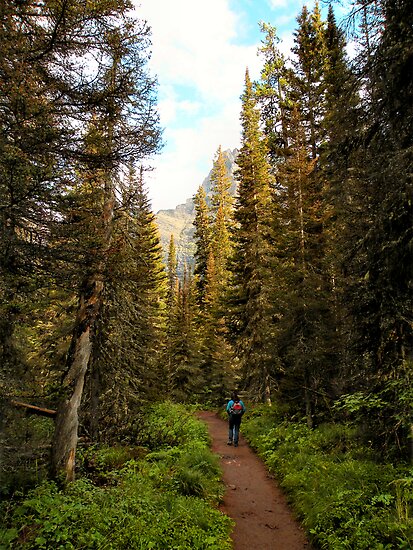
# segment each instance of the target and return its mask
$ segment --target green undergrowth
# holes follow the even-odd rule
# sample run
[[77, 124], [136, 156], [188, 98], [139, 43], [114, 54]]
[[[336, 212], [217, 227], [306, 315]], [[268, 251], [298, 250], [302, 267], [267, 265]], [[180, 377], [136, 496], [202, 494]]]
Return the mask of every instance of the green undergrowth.
[[277, 410], [257, 407], [246, 416], [242, 426], [244, 435], [265, 461], [269, 469], [279, 480], [297, 514], [316, 546], [323, 549], [382, 550], [413, 548], [413, 470], [407, 466], [397, 466], [378, 462], [369, 448], [365, 448], [359, 441], [354, 427], [341, 424], [325, 424], [311, 431], [305, 424], [284, 420]]
[[222, 497], [223, 488], [218, 458], [208, 449], [209, 441], [206, 426], [180, 406], [164, 403], [151, 408], [140, 428], [140, 437], [136, 446], [99, 448], [95, 447], [82, 450], [79, 459], [81, 476], [64, 490], [51, 482], [42, 483], [23, 498], [17, 496], [2, 507], [3, 524], [0, 533], [0, 548], [66, 549], [70, 550], [91, 549], [192, 549], [230, 550], [231, 546], [229, 535], [232, 527], [231, 520], [217, 510], [217, 504]]

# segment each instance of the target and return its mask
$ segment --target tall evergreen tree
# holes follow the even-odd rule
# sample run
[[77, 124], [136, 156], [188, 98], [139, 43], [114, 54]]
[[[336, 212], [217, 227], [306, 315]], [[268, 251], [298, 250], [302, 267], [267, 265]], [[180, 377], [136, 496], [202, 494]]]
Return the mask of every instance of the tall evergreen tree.
[[231, 249], [231, 239], [230, 232], [232, 225], [232, 198], [230, 194], [231, 182], [221, 148], [219, 146], [213, 165], [211, 173], [211, 206], [208, 210], [208, 218], [205, 225], [208, 231], [201, 232], [201, 220], [206, 218], [198, 215], [195, 220], [196, 235], [200, 236], [207, 233], [206, 246], [202, 247], [202, 240], [198, 240], [198, 251], [204, 250], [204, 254], [197, 254], [197, 261], [195, 265], [196, 273], [200, 270], [197, 262], [204, 262], [204, 255], [208, 252], [206, 260], [202, 300], [199, 301], [198, 327], [200, 346], [200, 367], [202, 371], [204, 383], [203, 398], [220, 403], [224, 399], [229, 387], [230, 380], [231, 350], [226, 339], [224, 295], [225, 295], [229, 276], [228, 261]]
[[248, 71], [246, 71], [245, 88], [242, 98], [241, 122], [242, 126], [242, 144], [237, 160], [238, 170], [236, 175], [239, 185], [234, 215], [234, 252], [232, 264], [232, 293], [229, 316], [237, 354], [246, 386], [258, 400], [270, 399], [271, 381], [274, 371], [274, 349], [272, 325], [273, 305], [271, 301], [271, 265], [272, 261], [271, 246], [271, 188], [272, 180], [267, 159], [267, 147], [260, 130], [260, 116]]
[[172, 391], [172, 380], [174, 368], [174, 338], [176, 334], [176, 323], [178, 307], [179, 281], [177, 271], [178, 264], [175, 244], [173, 235], [171, 233], [169, 244], [167, 260], [167, 287], [166, 310], [166, 335], [165, 358], [165, 362], [167, 366], [167, 390], [170, 395]]
[[203, 391], [203, 381], [199, 366], [199, 346], [196, 328], [197, 307], [196, 305], [194, 279], [185, 267], [182, 281], [179, 282], [176, 305], [173, 315], [171, 328], [168, 339], [169, 355], [169, 393], [172, 398], [181, 402], [193, 402]]
[[145, 72], [147, 37], [147, 28], [140, 29], [126, 14], [126, 6], [119, 6], [115, 12], [117, 18], [108, 19], [107, 23], [111, 25], [111, 31], [103, 35], [101, 44], [104, 68], [98, 83], [100, 87], [97, 91], [103, 98], [96, 116], [96, 131], [87, 135], [92, 137], [92, 146], [85, 146], [82, 161], [92, 180], [101, 186], [103, 200], [96, 224], [98, 228], [96, 242], [90, 252], [90, 260], [80, 278], [79, 305], [67, 361], [67, 367], [62, 386], [62, 397], [58, 405], [52, 456], [52, 466], [55, 473], [64, 471], [68, 480], [73, 479], [78, 430], [78, 415], [86, 372], [94, 351], [94, 338], [98, 319], [103, 307], [104, 291], [107, 280], [107, 270], [113, 237], [116, 176], [120, 169], [121, 163], [135, 155], [139, 160], [157, 149], [159, 141], [159, 131], [157, 127], [157, 116], [153, 110], [153, 82]]
[[367, 396], [372, 391], [381, 396], [385, 404], [370, 420], [374, 432], [382, 435], [380, 445], [389, 440], [403, 441], [410, 427], [411, 409], [408, 404], [412, 355], [411, 294], [412, 266], [410, 249], [412, 236], [412, 183], [409, 168], [412, 162], [412, 136], [411, 132], [412, 114], [412, 55], [410, 45], [412, 41], [412, 14], [408, 1], [389, 2], [384, 0], [377, 5], [385, 20], [383, 25], [379, 19], [372, 19], [370, 36], [382, 36], [374, 49], [370, 46], [371, 62], [367, 67], [366, 80], [369, 84], [369, 93], [363, 96], [364, 116], [360, 117], [358, 126], [359, 138], [353, 142], [351, 158], [351, 174], [346, 183], [352, 191], [353, 207], [345, 219], [345, 227], [358, 230], [346, 251], [348, 282], [347, 298], [355, 328], [353, 332], [355, 359], [359, 367], [359, 386]]
[[210, 211], [207, 203], [205, 189], [200, 185], [194, 199], [195, 211], [194, 228], [195, 226], [194, 239], [196, 244], [195, 259], [195, 267], [194, 272], [196, 276], [196, 283], [198, 294], [198, 301], [201, 305], [205, 295], [206, 279], [207, 265], [208, 259], [211, 249], [211, 228]]
[[198, 330], [200, 343], [200, 365], [204, 385], [202, 398], [221, 405], [234, 383], [234, 375], [232, 366], [233, 352], [227, 337], [227, 330], [225, 322], [225, 314], [223, 306], [223, 288], [221, 276], [216, 268], [215, 257], [211, 251], [207, 264], [207, 281], [204, 304], [202, 309], [199, 313], [199, 322], [200, 326]]
[[[130, 167], [129, 175], [123, 184], [122, 202], [117, 205], [112, 250], [108, 264], [105, 297], [106, 308], [101, 312], [98, 325], [97, 345], [98, 351], [93, 358], [89, 385], [92, 396], [96, 395], [98, 399], [98, 408], [89, 407], [91, 425], [95, 423], [106, 438], [117, 437], [129, 430], [134, 417], [142, 403], [157, 399], [166, 375], [160, 368], [164, 337], [165, 275], [159, 238], [143, 180], [143, 168], [138, 175], [134, 167]], [[98, 423], [99, 417], [106, 419]]]
[[311, 14], [305, 5], [297, 19], [298, 23], [298, 29], [295, 34], [295, 46], [292, 51], [298, 56], [294, 64], [294, 91], [293, 96], [300, 109], [302, 121], [305, 127], [308, 141], [309, 153], [312, 159], [318, 158], [319, 147], [324, 138], [324, 129], [322, 123], [325, 112], [325, 95], [326, 91], [325, 78], [325, 73], [327, 58], [327, 54], [324, 23], [321, 17], [321, 12], [317, 1]]
[[267, 138], [271, 165], [275, 166], [282, 155], [281, 150], [285, 148], [288, 144], [287, 121], [288, 98], [286, 96], [286, 89], [288, 74], [284, 57], [278, 46], [280, 39], [278, 38], [276, 28], [268, 24], [261, 22], [260, 27], [261, 32], [266, 34], [258, 51], [262, 56], [264, 61], [259, 81], [255, 85], [255, 93], [260, 106], [264, 129], [264, 133]]
[[[304, 407], [308, 425], [312, 427], [314, 415], [317, 411], [320, 395], [325, 395], [320, 401], [324, 402], [333, 364], [330, 356], [333, 343], [329, 338], [329, 330], [335, 331], [330, 316], [327, 286], [323, 269], [323, 246], [320, 213], [321, 205], [317, 185], [314, 181], [314, 169], [315, 161], [308, 154], [306, 130], [301, 121], [299, 113], [295, 108], [290, 118], [289, 130], [290, 140], [289, 153], [284, 162], [278, 166], [277, 179], [283, 192], [279, 194], [281, 221], [280, 225], [284, 235], [282, 239], [278, 238], [277, 245], [283, 266], [279, 283], [284, 292], [284, 299], [279, 301], [282, 305], [280, 312], [281, 318], [278, 324], [278, 345], [285, 372], [281, 390], [285, 397]], [[280, 245], [285, 247], [280, 250]]]
[[330, 281], [331, 293], [331, 304], [336, 334], [335, 354], [336, 374], [334, 381], [336, 396], [350, 387], [355, 364], [350, 351], [353, 332], [353, 324], [348, 311], [345, 290], [347, 285], [345, 251], [357, 232], [356, 224], [346, 225], [344, 221], [354, 208], [356, 196], [354, 187], [345, 184], [348, 179], [350, 163], [350, 153], [354, 139], [354, 128], [358, 125], [360, 100], [359, 84], [347, 58], [344, 33], [337, 25], [331, 5], [328, 12], [326, 30], [327, 66], [325, 75], [326, 93], [326, 111], [323, 123], [327, 137], [320, 151], [320, 164], [323, 181], [325, 252], [324, 270]]
[[59, 191], [55, 183], [61, 173], [59, 167], [61, 158], [58, 153], [63, 137], [47, 78], [51, 54], [45, 53], [44, 58], [37, 58], [33, 53], [46, 47], [47, 33], [41, 27], [35, 2], [18, 3], [7, 0], [0, 5], [0, 103], [0, 269], [0, 354], [1, 372], [0, 377], [1, 391], [6, 395], [13, 379], [17, 382], [21, 378], [23, 358], [17, 351], [25, 346], [18, 345], [14, 334], [16, 317], [23, 317], [38, 288], [44, 285], [46, 280], [41, 259], [47, 255], [48, 225]]
[[324, 199], [325, 181], [319, 170], [319, 156], [327, 136], [324, 123], [327, 110], [326, 97], [327, 44], [324, 25], [318, 3], [311, 14], [304, 5], [298, 20], [294, 51], [296, 58], [293, 71], [286, 72], [283, 110], [278, 106], [279, 113], [274, 112], [275, 120], [281, 120], [284, 138], [273, 162], [276, 182], [274, 223], [278, 225], [277, 236], [274, 241], [276, 254], [281, 264], [277, 270], [278, 287], [283, 289], [284, 298], [278, 293], [277, 305], [279, 320], [277, 324], [277, 344], [285, 373], [281, 389], [285, 396], [297, 403], [305, 404], [305, 413], [310, 427], [320, 401], [324, 403], [330, 391], [335, 343], [330, 297], [331, 283], [325, 261], [325, 237], [324, 230], [326, 207]]
[[167, 288], [167, 303], [169, 311], [172, 311], [176, 304], [176, 300], [178, 285], [178, 280], [177, 267], [178, 267], [176, 251], [175, 243], [173, 235], [171, 233], [169, 244], [167, 262], [168, 283]]
[[231, 230], [233, 226], [233, 199], [230, 192], [231, 184], [223, 154], [220, 145], [215, 158], [211, 175], [211, 248], [214, 259], [216, 277], [221, 287], [225, 286], [228, 276], [228, 261], [231, 251]]
[[[66, 285], [69, 294], [77, 291], [80, 301], [58, 412], [54, 450], [54, 471], [65, 469], [69, 478], [73, 476], [74, 458], [77, 440], [78, 410], [83, 389], [84, 377], [91, 354], [98, 313], [101, 309], [107, 259], [110, 253], [116, 180], [121, 165], [133, 157], [139, 161], [158, 149], [160, 134], [157, 115], [154, 111], [154, 81], [149, 77], [145, 65], [150, 32], [145, 23], [138, 23], [126, 14], [132, 6], [128, 1], [79, 4], [73, 0], [62, 2], [16, 2], [8, 0], [1, 5], [2, 36], [0, 40], [2, 81], [6, 84], [0, 92], [2, 101], [0, 151], [1, 177], [1, 229], [4, 236], [2, 286], [9, 288], [14, 302], [23, 285], [16, 279], [24, 277], [31, 293], [46, 285]], [[79, 228], [77, 212], [70, 212], [69, 202], [78, 188], [82, 188], [82, 199], [73, 203], [87, 207], [96, 232], [79, 231], [77, 236], [62, 228]], [[13, 325], [9, 321], [4, 331], [6, 345], [1, 348], [10, 354], [13, 336]], [[98, 190], [93, 201], [85, 192], [87, 187]], [[56, 237], [63, 234], [68, 238], [60, 242]], [[80, 211], [80, 218], [86, 220], [86, 211]]]

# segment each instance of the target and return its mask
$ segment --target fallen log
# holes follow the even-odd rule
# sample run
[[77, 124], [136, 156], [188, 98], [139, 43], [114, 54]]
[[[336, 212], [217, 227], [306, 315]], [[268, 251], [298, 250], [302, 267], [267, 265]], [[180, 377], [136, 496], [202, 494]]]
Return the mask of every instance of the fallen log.
[[12, 399], [11, 403], [13, 406], [21, 408], [25, 408], [30, 413], [48, 417], [53, 418], [56, 416], [56, 411], [50, 409], [39, 407], [29, 404], [13, 400]]

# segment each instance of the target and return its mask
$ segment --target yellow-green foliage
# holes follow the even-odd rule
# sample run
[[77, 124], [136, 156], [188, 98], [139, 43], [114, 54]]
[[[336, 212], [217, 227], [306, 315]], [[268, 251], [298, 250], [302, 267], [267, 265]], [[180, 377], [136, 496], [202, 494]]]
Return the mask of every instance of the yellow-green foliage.
[[85, 471], [92, 470], [92, 479], [81, 478], [64, 490], [52, 483], [43, 483], [18, 503], [3, 506], [3, 528], [0, 532], [0, 548], [22, 548], [45, 549], [56, 548], [77, 550], [81, 548], [108, 549], [174, 549], [191, 550], [195, 549], [230, 550], [231, 520], [218, 511], [215, 505], [221, 497], [223, 488], [220, 478], [221, 473], [217, 457], [207, 448], [208, 439], [206, 428], [183, 408], [169, 403], [155, 406], [148, 413], [142, 432], [143, 439], [148, 446], [146, 450], [141, 447], [90, 449], [84, 452], [82, 458]]
[[268, 467], [277, 477], [314, 542], [322, 549], [383, 550], [413, 548], [413, 470], [376, 462], [369, 449], [363, 448], [357, 440], [354, 429], [344, 425], [324, 425], [314, 430], [309, 430], [305, 424], [286, 421], [275, 411], [262, 408], [248, 414], [243, 423], [243, 432], [267, 463]]

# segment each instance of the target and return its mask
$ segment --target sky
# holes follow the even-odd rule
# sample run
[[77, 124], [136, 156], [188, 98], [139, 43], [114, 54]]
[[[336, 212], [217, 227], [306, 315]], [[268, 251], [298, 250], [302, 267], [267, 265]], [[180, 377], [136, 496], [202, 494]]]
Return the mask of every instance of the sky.
[[[247, 66], [252, 79], [258, 79], [262, 63], [257, 51], [263, 36], [259, 30], [258, 21], [265, 21], [275, 26], [281, 39], [280, 48], [287, 55], [293, 44], [293, 32], [296, 27], [296, 18], [302, 8], [303, 0], [134, 0], [137, 17], [147, 20], [152, 30], [152, 53], [149, 65], [150, 72], [158, 80], [158, 108], [163, 135], [164, 146], [160, 153], [152, 158], [150, 163], [154, 170], [148, 174], [146, 182], [153, 211], [174, 208], [194, 195], [209, 172], [219, 145], [223, 150], [238, 148], [240, 143], [240, 97], [243, 92], [245, 73]], [[306, 3], [311, 9], [314, 1], [310, 0]]]

